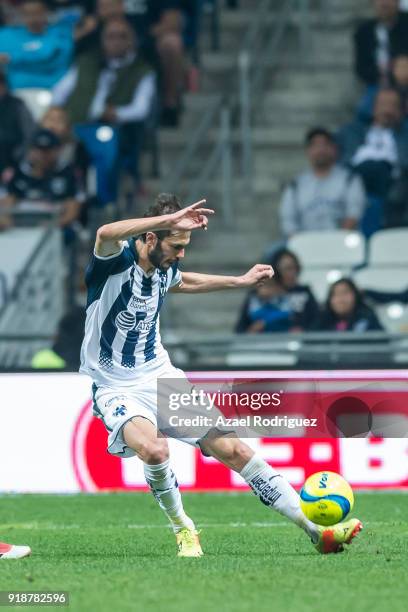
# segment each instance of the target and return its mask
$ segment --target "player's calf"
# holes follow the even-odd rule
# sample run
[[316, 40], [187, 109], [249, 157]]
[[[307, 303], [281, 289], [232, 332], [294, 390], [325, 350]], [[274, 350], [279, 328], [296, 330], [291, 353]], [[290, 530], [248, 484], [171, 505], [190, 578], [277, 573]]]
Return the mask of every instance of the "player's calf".
[[260, 457], [256, 455], [250, 447], [236, 437], [227, 435], [214, 438], [209, 437], [202, 441], [203, 450], [240, 474], [263, 504], [277, 511], [303, 529], [311, 538], [314, 544], [319, 540], [319, 530], [317, 526], [306, 518], [301, 509], [299, 495], [286, 479]]

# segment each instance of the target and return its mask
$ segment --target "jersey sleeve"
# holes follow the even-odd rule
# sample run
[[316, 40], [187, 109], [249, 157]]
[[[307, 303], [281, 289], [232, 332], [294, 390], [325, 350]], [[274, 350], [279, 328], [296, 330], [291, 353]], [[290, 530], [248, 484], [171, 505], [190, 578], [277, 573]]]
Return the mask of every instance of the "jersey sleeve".
[[179, 285], [182, 280], [182, 275], [180, 270], [179, 270], [177, 262], [173, 264], [170, 270], [170, 281], [169, 288]]
[[93, 302], [99, 299], [107, 280], [110, 276], [121, 273], [131, 267], [135, 261], [133, 253], [129, 247], [123, 244], [121, 250], [117, 253], [107, 257], [102, 257], [94, 253], [86, 270], [85, 277], [85, 281], [88, 291], [88, 296], [87, 307]]

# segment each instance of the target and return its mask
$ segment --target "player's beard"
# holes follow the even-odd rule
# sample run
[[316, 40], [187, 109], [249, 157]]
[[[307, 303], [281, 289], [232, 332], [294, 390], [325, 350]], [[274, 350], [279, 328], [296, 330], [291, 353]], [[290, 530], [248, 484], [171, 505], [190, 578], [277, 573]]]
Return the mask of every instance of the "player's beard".
[[159, 240], [156, 245], [152, 251], [150, 252], [148, 256], [151, 263], [154, 267], [160, 269], [160, 270], [166, 272], [169, 266], [165, 267], [167, 268], [162, 267], [163, 262], [164, 258], [163, 252], [161, 247], [161, 243]]

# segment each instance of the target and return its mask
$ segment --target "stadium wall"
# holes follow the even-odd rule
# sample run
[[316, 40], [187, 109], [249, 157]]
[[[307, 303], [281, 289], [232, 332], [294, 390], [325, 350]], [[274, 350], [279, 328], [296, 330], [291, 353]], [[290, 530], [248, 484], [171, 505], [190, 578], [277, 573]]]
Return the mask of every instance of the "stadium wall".
[[[101, 421], [92, 417], [90, 379], [78, 374], [36, 374], [0, 374], [1, 401], [0, 412], [0, 492], [30, 492], [57, 493], [94, 492], [112, 490], [130, 491], [146, 489], [141, 462], [135, 458], [122, 460], [109, 455], [106, 450], [106, 431]], [[281, 439], [262, 438], [249, 440], [250, 445], [285, 475], [295, 487], [300, 487], [307, 476], [315, 471], [330, 470], [341, 472], [353, 487], [382, 489], [393, 488], [408, 489], [408, 438], [391, 438], [319, 439], [286, 437]], [[191, 491], [246, 490], [247, 486], [241, 478], [211, 458], [203, 457], [197, 449], [170, 439], [172, 462], [181, 486]], [[370, 373], [377, 380], [390, 380], [393, 376], [401, 378], [401, 371], [388, 371]], [[332, 372], [318, 373], [329, 378], [344, 377], [344, 372]], [[227, 374], [210, 372], [208, 376], [221, 378]], [[310, 377], [311, 373], [297, 372], [297, 378]], [[258, 376], [276, 376], [276, 372], [262, 372]]]

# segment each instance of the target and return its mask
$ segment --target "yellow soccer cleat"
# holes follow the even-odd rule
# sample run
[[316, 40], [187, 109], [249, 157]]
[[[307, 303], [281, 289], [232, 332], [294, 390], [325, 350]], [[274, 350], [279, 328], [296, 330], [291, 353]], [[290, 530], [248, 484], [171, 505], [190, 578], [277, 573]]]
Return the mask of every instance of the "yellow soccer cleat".
[[342, 552], [344, 549], [344, 544], [351, 544], [352, 540], [356, 537], [363, 527], [362, 523], [357, 519], [351, 519], [329, 527], [320, 527], [319, 530], [320, 533], [318, 542], [315, 545], [316, 550], [322, 554], [335, 553]]
[[199, 557], [203, 556], [203, 553], [198, 536], [199, 532], [187, 528], [183, 528], [176, 534], [176, 538], [178, 550], [177, 557]]

